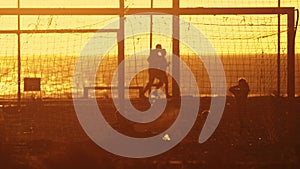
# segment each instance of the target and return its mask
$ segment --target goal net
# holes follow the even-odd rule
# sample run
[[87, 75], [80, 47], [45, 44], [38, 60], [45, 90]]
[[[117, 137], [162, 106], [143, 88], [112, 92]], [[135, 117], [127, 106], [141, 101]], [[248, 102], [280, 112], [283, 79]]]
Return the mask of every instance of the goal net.
[[[29, 98], [34, 97], [62, 99], [72, 97], [72, 82], [75, 64], [83, 49], [91, 37], [101, 38], [100, 44], [91, 45], [94, 47], [104, 45], [108, 41], [114, 41], [116, 45], [106, 53], [101, 64], [90, 62], [86, 64], [95, 64], [98, 68], [95, 83], [92, 78], [83, 82], [78, 82], [78, 86], [74, 96], [79, 98], [84, 96], [84, 87], [111, 86], [112, 77], [118, 65], [118, 53], [117, 32], [111, 32], [62, 32], [64, 29], [81, 30], [98, 29], [115, 20], [119, 16], [21, 16], [21, 30], [31, 30], [20, 34], [21, 46], [20, 50], [21, 56], [21, 88], [22, 98]], [[249, 84], [252, 96], [264, 96], [279, 93], [283, 95], [287, 95], [287, 15], [281, 15], [280, 50], [280, 56], [278, 56], [278, 15], [200, 15], [184, 15], [179, 18], [194, 26], [204, 34], [214, 47], [223, 64], [227, 82], [227, 88], [236, 84], [239, 78], [245, 78]], [[132, 36], [125, 39], [125, 58], [132, 56], [126, 62], [128, 69], [124, 70], [128, 74], [134, 72], [136, 68], [142, 65], [147, 67], [147, 62], [142, 62], [148, 55], [140, 52], [150, 48], [150, 27], [153, 32], [151, 39], [152, 45], [161, 44], [167, 50], [167, 60], [172, 62], [172, 16], [153, 15], [151, 24], [149, 15], [137, 17], [144, 17], [145, 22], [133, 25], [131, 20], [125, 20], [125, 31], [131, 31]], [[18, 72], [17, 47], [18, 38], [16, 34], [9, 32], [15, 30], [16, 16], [0, 16], [0, 24], [8, 27], [1, 27], [0, 42], [2, 48], [0, 52], [0, 89], [1, 87], [0, 98], [7, 99], [17, 99]], [[180, 42], [180, 57], [191, 69], [197, 81], [200, 93], [194, 93], [191, 89], [195, 86], [190, 86], [191, 77], [187, 76], [185, 72], [180, 72], [180, 88], [190, 95], [210, 96], [210, 81], [205, 68], [202, 62], [190, 47]], [[24, 78], [41, 78], [41, 92], [24, 92]], [[143, 71], [135, 76], [130, 83], [124, 86], [146, 86], [148, 79], [148, 71]], [[88, 91], [89, 97], [109, 98], [111, 95], [109, 90]], [[180, 41], [192, 43], [198, 43], [186, 30], [181, 30]], [[296, 42], [296, 84], [300, 82], [299, 63], [300, 57]], [[168, 36], [154, 33], [162, 30], [170, 32]], [[135, 34], [136, 29], [143, 29], [146, 34]], [[131, 97], [139, 97], [137, 92], [131, 91]], [[298, 96], [300, 92], [299, 85], [296, 85], [296, 92]], [[168, 70], [172, 73], [172, 63]], [[46, 30], [58, 30], [50, 33]], [[172, 84], [168, 87], [172, 90]], [[118, 29], [117, 26], [111, 29]], [[280, 84], [280, 91], [277, 90]], [[171, 74], [169, 80], [171, 84]]]

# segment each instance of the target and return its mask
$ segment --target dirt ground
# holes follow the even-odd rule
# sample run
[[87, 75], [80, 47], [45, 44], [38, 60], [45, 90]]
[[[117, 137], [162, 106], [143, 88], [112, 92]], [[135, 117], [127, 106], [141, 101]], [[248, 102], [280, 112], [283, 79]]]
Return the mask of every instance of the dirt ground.
[[[249, 98], [247, 113], [243, 114], [244, 125], [242, 128], [240, 121], [241, 117], [234, 99], [229, 96], [221, 122], [215, 132], [209, 140], [202, 144], [198, 144], [198, 138], [206, 118], [210, 103], [210, 98], [201, 98], [200, 107], [197, 120], [190, 132], [184, 140], [172, 149], [157, 156], [139, 159], [120, 157], [104, 150], [91, 141], [85, 133], [79, 123], [71, 101], [62, 102], [44, 101], [25, 103], [20, 112], [17, 107], [7, 103], [1, 103], [0, 116], [0, 159], [1, 169], [80, 169], [85, 168], [94, 169], [105, 168], [120, 169], [127, 168], [138, 169], [142, 168], [147, 169], [233, 169], [296, 169], [300, 168], [300, 127], [298, 122], [300, 118], [300, 99], [296, 98], [294, 104], [289, 103], [286, 98], [264, 97]], [[111, 101], [98, 100], [99, 106], [110, 125], [121, 133], [134, 137], [150, 137], [162, 132], [170, 126], [177, 117], [178, 101], [173, 100], [169, 101], [165, 112], [156, 121], [146, 124], [137, 124], [125, 119], [118, 114]], [[148, 102], [137, 100], [132, 103], [139, 109], [146, 110], [150, 106]]]

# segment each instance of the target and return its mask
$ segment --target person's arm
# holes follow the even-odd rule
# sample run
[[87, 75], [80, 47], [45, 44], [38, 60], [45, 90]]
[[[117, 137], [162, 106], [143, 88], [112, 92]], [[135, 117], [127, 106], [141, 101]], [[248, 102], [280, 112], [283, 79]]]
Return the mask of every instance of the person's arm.
[[154, 54], [155, 50], [151, 49], [150, 52], [149, 57], [147, 59], [148, 63], [151, 62], [152, 58]]
[[163, 57], [163, 63], [167, 68], [168, 64], [166, 57]]
[[167, 50], [163, 49], [161, 51], [162, 56], [165, 57], [166, 55], [166, 51]]
[[237, 94], [237, 93], [240, 89], [238, 85], [234, 86], [233, 86], [229, 88], [229, 91], [235, 95]]

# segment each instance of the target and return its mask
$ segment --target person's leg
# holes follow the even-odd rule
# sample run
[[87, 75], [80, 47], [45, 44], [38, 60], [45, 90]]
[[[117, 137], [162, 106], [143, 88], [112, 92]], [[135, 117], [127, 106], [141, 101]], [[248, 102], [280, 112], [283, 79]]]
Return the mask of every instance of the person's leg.
[[166, 86], [164, 86], [166, 97], [169, 98], [170, 96], [168, 90], [168, 79], [167, 75], [165, 71], [160, 71], [159, 79], [160, 81], [159, 80], [159, 85], [156, 87], [159, 88], [163, 86], [163, 84]]
[[149, 89], [149, 93], [151, 91], [151, 87], [153, 84], [155, 77], [155, 75], [152, 69], [149, 69], [148, 73], [149, 71], [149, 79], [147, 84], [145, 88], [144, 88], [142, 93], [143, 95], [144, 97], [144, 95]]
[[163, 80], [165, 85], [165, 89], [166, 97], [169, 98], [170, 96], [168, 90], [168, 78], [166, 73], [164, 73], [164, 77]]
[[157, 72], [157, 76], [156, 77], [159, 81], [156, 86], [156, 89], [158, 89], [162, 87], [164, 83], [163, 74], [164, 73], [160, 70]]

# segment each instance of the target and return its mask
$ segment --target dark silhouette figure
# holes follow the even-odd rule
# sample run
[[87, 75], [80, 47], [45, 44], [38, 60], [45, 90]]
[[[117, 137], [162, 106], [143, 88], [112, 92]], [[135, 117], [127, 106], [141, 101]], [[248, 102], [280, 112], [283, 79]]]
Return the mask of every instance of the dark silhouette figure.
[[168, 80], [166, 72], [167, 67], [169, 64], [166, 59], [166, 52], [164, 48], [163, 50], [161, 44], [157, 44], [156, 47], [156, 49], [152, 49], [150, 50], [150, 54], [147, 60], [149, 64], [149, 78], [148, 82], [146, 86], [143, 90], [142, 97], [146, 97], [145, 96], [144, 94], [148, 91], [151, 92], [151, 88], [154, 84], [155, 77], [156, 78], [160, 81], [156, 84], [156, 89], [158, 89], [163, 86], [164, 83], [165, 85], [166, 98], [170, 97], [168, 93]]
[[243, 128], [245, 124], [244, 123], [245, 120], [242, 120], [245, 118], [247, 110], [247, 100], [249, 92], [250, 91], [249, 86], [246, 80], [242, 78], [238, 80], [238, 85], [230, 87], [229, 90], [235, 97], [237, 104], [239, 113], [240, 123], [242, 128]]

